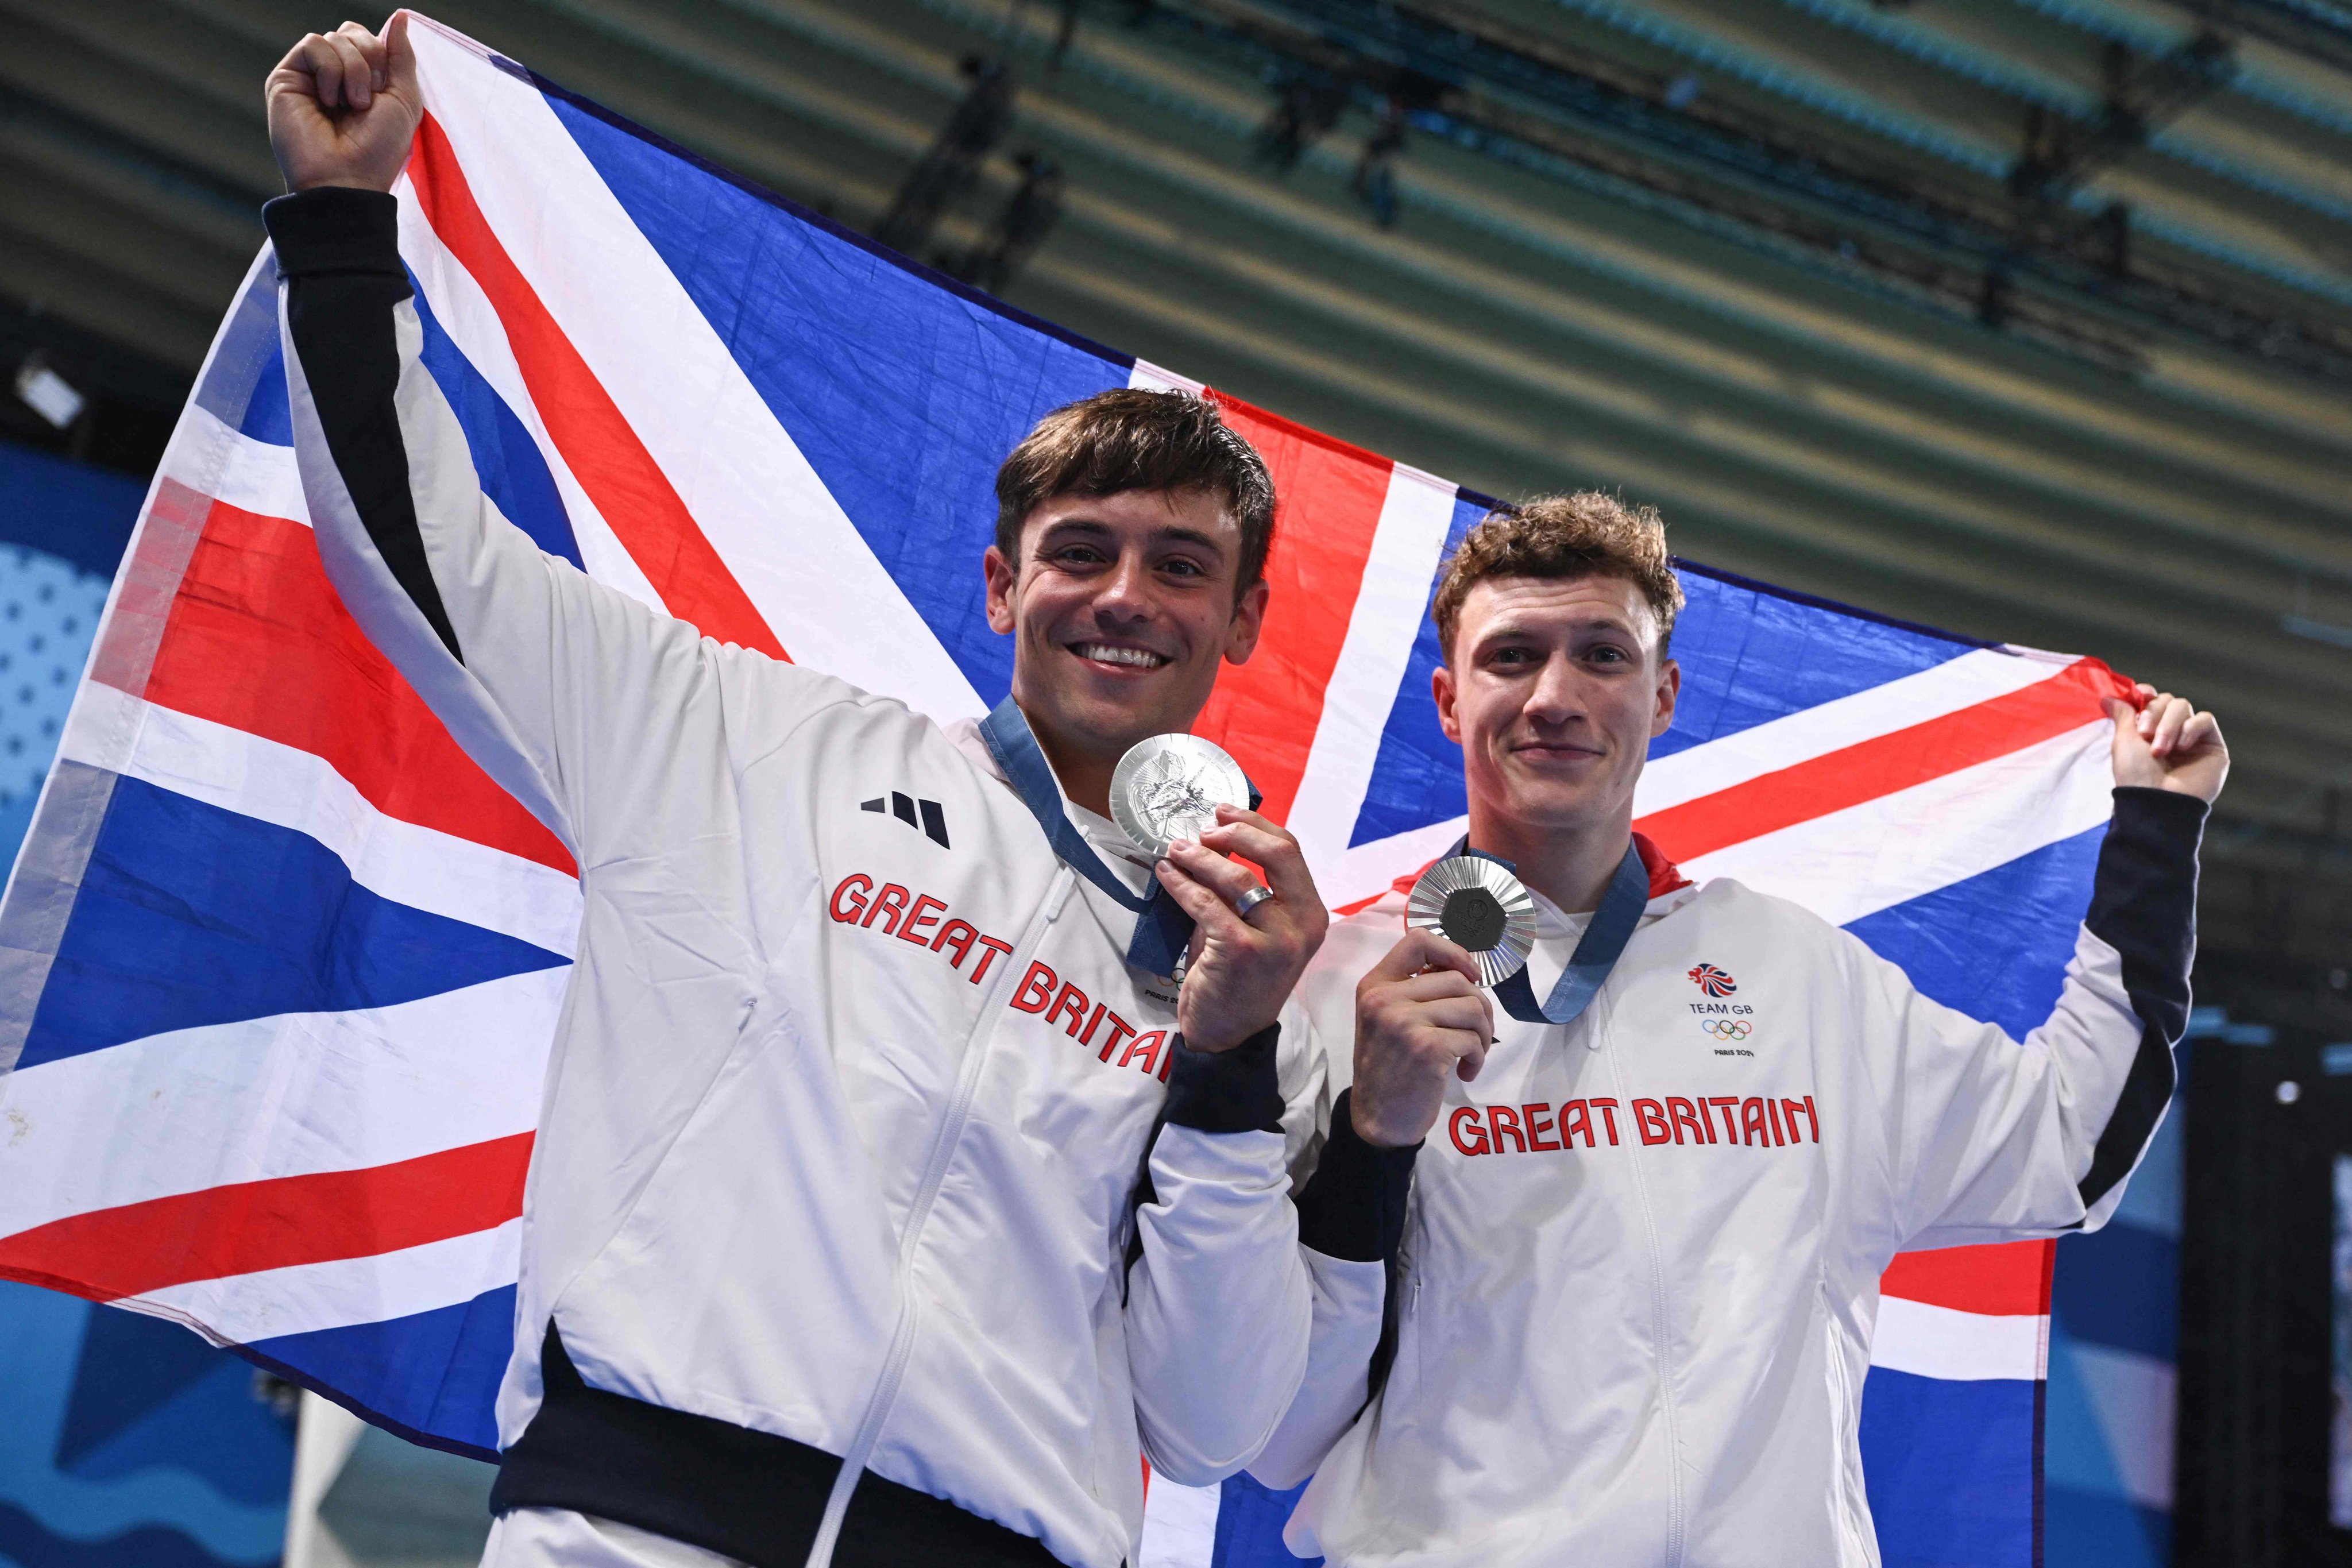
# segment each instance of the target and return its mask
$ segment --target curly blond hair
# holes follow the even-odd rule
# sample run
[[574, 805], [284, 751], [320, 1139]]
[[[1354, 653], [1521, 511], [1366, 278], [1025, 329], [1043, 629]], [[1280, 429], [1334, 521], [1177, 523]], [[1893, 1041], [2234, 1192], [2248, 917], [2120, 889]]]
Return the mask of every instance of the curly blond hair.
[[1431, 609], [1448, 659], [1465, 600], [1477, 583], [1502, 577], [1559, 578], [1600, 574], [1633, 583], [1655, 615], [1660, 626], [1659, 649], [1663, 658], [1685, 597], [1667, 548], [1663, 520], [1653, 506], [1630, 507], [1615, 497], [1595, 490], [1540, 497], [1496, 510], [1473, 529], [1449, 560]]

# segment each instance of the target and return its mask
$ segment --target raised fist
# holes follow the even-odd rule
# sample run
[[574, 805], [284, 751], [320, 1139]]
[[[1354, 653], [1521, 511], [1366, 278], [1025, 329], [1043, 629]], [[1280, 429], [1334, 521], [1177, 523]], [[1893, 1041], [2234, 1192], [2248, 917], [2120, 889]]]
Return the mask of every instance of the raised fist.
[[265, 86], [271, 148], [289, 192], [337, 185], [388, 192], [404, 164], [423, 113], [414, 55], [407, 37], [409, 14], [395, 12], [381, 38], [356, 22], [347, 22], [330, 35], [306, 35], [271, 72]]
[[2159, 788], [2195, 795], [2210, 804], [2218, 796], [2229, 770], [2230, 755], [2213, 714], [2197, 710], [2189, 700], [2139, 684], [2140, 707], [2119, 699], [2108, 699], [2105, 707], [2116, 726], [2112, 751], [2114, 773], [2116, 784]]

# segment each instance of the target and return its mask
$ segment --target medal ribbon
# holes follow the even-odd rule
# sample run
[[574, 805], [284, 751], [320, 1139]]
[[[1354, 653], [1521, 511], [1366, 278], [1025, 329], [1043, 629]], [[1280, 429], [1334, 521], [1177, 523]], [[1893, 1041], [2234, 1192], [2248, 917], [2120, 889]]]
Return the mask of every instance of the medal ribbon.
[[[1648, 901], [1650, 876], [1636, 848], [1630, 842], [1600, 905], [1546, 1001], [1538, 1005], [1525, 965], [1494, 987], [1494, 994], [1512, 1017], [1522, 1022], [1566, 1025], [1580, 1016], [1609, 977], [1636, 927]], [[1466, 836], [1449, 855], [1473, 855], [1494, 861], [1517, 874], [1514, 863], [1468, 847]]]
[[[1016, 792], [1046, 835], [1056, 858], [1139, 919], [1126, 955], [1127, 962], [1158, 977], [1171, 974], [1189, 946], [1195, 922], [1154, 879], [1148, 893], [1137, 895], [1111, 870], [1066, 812], [1058, 782], [1021, 710], [1009, 694], [980, 724], [981, 734]], [[1258, 797], [1253, 786], [1253, 806]]]

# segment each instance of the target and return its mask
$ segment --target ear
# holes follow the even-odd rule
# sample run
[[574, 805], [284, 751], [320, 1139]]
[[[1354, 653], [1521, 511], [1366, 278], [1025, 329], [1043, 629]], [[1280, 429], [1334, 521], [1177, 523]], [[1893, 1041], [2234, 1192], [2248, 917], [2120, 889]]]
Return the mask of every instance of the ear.
[[1244, 664], [1252, 655], [1263, 631], [1265, 616], [1270, 600], [1270, 584], [1262, 578], [1241, 594], [1229, 626], [1223, 657], [1226, 661], [1237, 665]]
[[1016, 625], [1017, 570], [992, 543], [983, 553], [983, 569], [986, 585], [986, 616], [991, 629], [1000, 635], [1013, 632]]
[[1432, 674], [1433, 696], [1437, 710], [1442, 731], [1447, 739], [1458, 746], [1463, 739], [1455, 705], [1457, 694], [1453, 672], [1448, 665], [1441, 662]]
[[1679, 663], [1670, 658], [1663, 661], [1658, 683], [1656, 706], [1651, 734], [1653, 738], [1662, 735], [1671, 727], [1678, 700], [1680, 679]]

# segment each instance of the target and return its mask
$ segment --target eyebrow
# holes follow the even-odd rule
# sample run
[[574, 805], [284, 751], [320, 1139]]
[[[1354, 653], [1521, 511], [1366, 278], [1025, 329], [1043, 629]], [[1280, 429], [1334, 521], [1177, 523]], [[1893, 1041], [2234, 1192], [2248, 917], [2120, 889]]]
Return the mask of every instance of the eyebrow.
[[[1225, 552], [1224, 544], [1213, 536], [1187, 527], [1171, 527], [1156, 530], [1152, 537], [1155, 542], [1171, 542], [1193, 544], [1204, 549], [1222, 561]], [[1037, 537], [1041, 544], [1047, 539], [1074, 532], [1097, 538], [1109, 538], [1113, 530], [1098, 521], [1081, 517], [1057, 520], [1043, 528]]]
[[[1568, 623], [1573, 629], [1580, 631], [1613, 631], [1639, 638], [1639, 630], [1622, 618], [1604, 616]], [[1476, 640], [1480, 647], [1498, 640], [1536, 636], [1534, 630], [1522, 623], [1506, 621], [1482, 632]]]
[[1224, 552], [1223, 543], [1213, 536], [1193, 529], [1179, 527], [1160, 531], [1159, 538], [1175, 542], [1197, 544], [1222, 558]]

